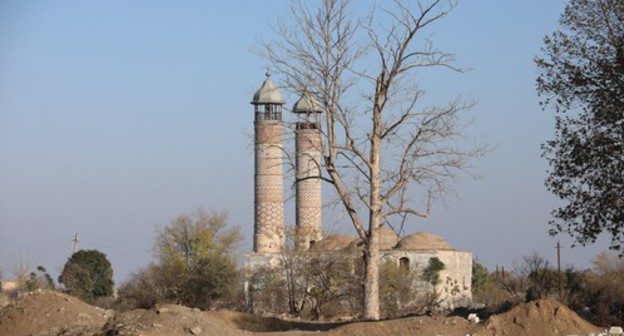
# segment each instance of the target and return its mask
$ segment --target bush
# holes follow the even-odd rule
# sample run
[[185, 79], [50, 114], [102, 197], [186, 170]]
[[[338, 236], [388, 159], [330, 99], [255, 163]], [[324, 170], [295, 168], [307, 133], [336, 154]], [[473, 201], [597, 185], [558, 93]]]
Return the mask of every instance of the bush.
[[482, 293], [490, 282], [490, 277], [488, 269], [483, 265], [476, 260], [473, 260], [472, 267], [472, 285], [471, 289], [473, 294]]
[[31, 272], [28, 280], [26, 280], [26, 286], [27, 290], [31, 292], [41, 288], [44, 289], [55, 290], [55, 285], [53, 280], [49, 274], [43, 266], [37, 266], [37, 272]]
[[122, 311], [130, 310], [139, 308], [144, 309], [148, 309], [154, 307], [162, 298], [162, 291], [159, 287], [157, 275], [157, 272], [154, 272], [154, 266], [150, 265], [149, 267], [131, 275], [129, 280], [123, 283], [118, 289], [118, 297], [115, 303], [115, 309]]
[[440, 260], [436, 257], [431, 257], [428, 262], [428, 266], [423, 270], [423, 276], [424, 280], [434, 286], [438, 285], [440, 282], [440, 278], [439, 273], [445, 269], [445, 264]]
[[101, 297], [112, 296], [114, 284], [112, 267], [105, 254], [96, 250], [80, 250], [72, 255], [65, 264], [58, 281], [64, 285], [68, 293], [87, 301]]
[[117, 306], [123, 310], [135, 308], [149, 308], [158, 303], [176, 303], [203, 309], [209, 308], [218, 300], [233, 302], [239, 301], [240, 275], [232, 254], [238, 244], [242, 239], [238, 228], [227, 228], [226, 213], [208, 213], [201, 209], [190, 215], [179, 215], [166, 227], [157, 229], [154, 249], [158, 260], [144, 270], [132, 275], [130, 279], [121, 286], [118, 292]]
[[394, 261], [384, 261], [380, 267], [380, 287], [379, 291], [380, 301], [381, 315], [386, 318], [392, 318], [401, 316], [408, 312], [420, 312], [423, 308], [422, 303], [419, 299], [416, 287], [416, 282], [422, 279], [421, 272], [406, 267], [402, 267]]
[[251, 309], [257, 313], [286, 313], [296, 316], [317, 320], [342, 316], [355, 316], [361, 307], [363, 291], [362, 285], [363, 269], [359, 258], [355, 258], [351, 255], [326, 253], [299, 253], [288, 250], [280, 256], [280, 261], [271, 266], [262, 266], [254, 270], [250, 277], [250, 289]]
[[212, 302], [218, 299], [229, 301], [236, 298], [237, 291], [240, 287], [240, 277], [235, 264], [228, 256], [222, 255], [215, 255], [208, 258], [204, 258], [200, 260], [192, 267], [191, 274], [184, 285], [182, 292], [180, 296], [183, 303], [190, 306], [204, 309], [210, 307]]
[[323, 253], [309, 255], [302, 264], [304, 268], [302, 272], [307, 281], [303, 282], [308, 289], [308, 295], [312, 298], [311, 305], [311, 315], [316, 319], [337, 317], [338, 316], [355, 316], [360, 309], [363, 298], [363, 289], [362, 285], [363, 277], [363, 266], [360, 258], [357, 258], [352, 255]]
[[576, 309], [581, 309], [588, 308], [590, 313], [588, 317], [595, 324], [604, 326], [615, 325], [620, 325], [624, 319], [624, 259], [620, 258], [613, 254], [603, 252], [594, 259], [594, 268], [585, 272], [581, 276], [581, 290], [575, 303]]

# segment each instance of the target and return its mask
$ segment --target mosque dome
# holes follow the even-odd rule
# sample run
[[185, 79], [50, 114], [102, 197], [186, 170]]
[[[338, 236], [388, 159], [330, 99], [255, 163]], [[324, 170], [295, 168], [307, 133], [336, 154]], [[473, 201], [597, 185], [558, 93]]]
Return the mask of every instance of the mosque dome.
[[353, 241], [360, 240], [356, 237], [350, 236], [334, 235], [330, 235], [315, 243], [315, 244], [310, 247], [310, 251], [315, 251], [319, 252], [328, 251], [342, 251], [348, 248]]
[[446, 240], [439, 236], [435, 235], [425, 232], [419, 232], [407, 236], [401, 239], [396, 246], [395, 249], [402, 250], [451, 250], [453, 249]]
[[[399, 241], [400, 237], [395, 231], [385, 226], [380, 228], [380, 250], [392, 250], [396, 246]], [[348, 249], [352, 249], [361, 248], [362, 243], [361, 239], [356, 239], [349, 245]]]

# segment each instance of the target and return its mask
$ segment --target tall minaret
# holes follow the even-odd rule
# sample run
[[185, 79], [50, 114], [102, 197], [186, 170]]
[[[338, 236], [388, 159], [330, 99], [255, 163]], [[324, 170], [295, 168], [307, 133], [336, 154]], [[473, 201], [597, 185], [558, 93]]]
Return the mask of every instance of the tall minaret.
[[295, 244], [297, 250], [307, 250], [316, 242], [322, 240], [322, 223], [321, 170], [321, 134], [316, 119], [318, 113], [323, 112], [320, 104], [309, 93], [305, 92], [293, 107], [293, 112], [305, 118], [297, 123], [296, 128], [296, 236]]
[[274, 85], [270, 77], [270, 72], [266, 73], [267, 78], [255, 94], [251, 102], [254, 106], [255, 118], [255, 212], [254, 235], [254, 253], [270, 253], [281, 252], [284, 245], [283, 174], [282, 169], [282, 106], [284, 102], [280, 93]]

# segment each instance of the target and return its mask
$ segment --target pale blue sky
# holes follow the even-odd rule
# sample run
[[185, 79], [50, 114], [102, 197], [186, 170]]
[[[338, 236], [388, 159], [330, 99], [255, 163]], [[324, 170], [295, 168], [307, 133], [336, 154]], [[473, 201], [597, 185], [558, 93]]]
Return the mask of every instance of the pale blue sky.
[[[167, 224], [175, 215], [201, 208], [229, 211], [231, 223], [241, 226], [246, 239], [241, 251], [250, 251], [253, 220], [253, 156], [251, 142], [253, 117], [250, 97], [264, 79], [266, 61], [252, 52], [260, 39], [276, 39], [270, 27], [288, 9], [289, 1], [1, 1], [0, 5], [0, 271], [9, 278], [13, 262], [20, 255], [51, 270], [55, 277], [72, 251], [71, 239], [76, 231], [81, 235], [81, 248], [96, 248], [109, 255], [117, 281], [150, 262], [154, 226]], [[538, 146], [553, 135], [553, 113], [541, 112], [534, 89], [535, 69], [532, 59], [539, 50], [543, 37], [557, 27], [557, 20], [564, 7], [564, 1], [520, 1], [466, 0], [429, 34], [439, 47], [457, 53], [457, 64], [474, 69], [463, 75], [442, 72], [420, 78], [430, 97], [441, 101], [462, 94], [479, 102], [467, 117], [476, 119], [468, 136], [484, 136], [497, 149], [473, 165], [483, 179], [462, 178], [456, 186], [460, 198], [450, 198], [445, 206], [435, 204], [431, 218], [411, 222], [409, 232], [424, 230], [444, 236], [453, 246], [470, 251], [491, 270], [497, 265], [511, 266], [512, 262], [535, 250], [554, 263], [556, 238], [547, 236], [549, 212], [558, 202], [542, 186], [547, 166]], [[607, 246], [604, 241], [588, 248], [569, 249], [570, 239], [564, 238], [563, 263], [586, 267], [593, 256]], [[293, 223], [293, 203], [288, 203], [287, 221]], [[366, 1], [354, 1], [355, 10], [365, 9]], [[348, 231], [350, 223], [343, 223], [338, 230]], [[287, 105], [296, 99], [287, 97]]]

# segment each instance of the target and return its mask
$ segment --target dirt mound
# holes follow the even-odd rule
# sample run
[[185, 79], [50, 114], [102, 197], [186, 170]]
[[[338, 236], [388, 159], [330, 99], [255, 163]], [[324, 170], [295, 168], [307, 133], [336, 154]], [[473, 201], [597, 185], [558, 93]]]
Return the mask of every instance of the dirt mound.
[[177, 305], [163, 305], [154, 309], [148, 310], [139, 309], [119, 314], [109, 320], [99, 335], [140, 335], [144, 336], [171, 335], [216, 335], [233, 336], [277, 333], [284, 336], [289, 335], [298, 335], [331, 329], [338, 324], [311, 323], [290, 321], [286, 321], [276, 318], [261, 317], [246, 313], [227, 311], [206, 312]]
[[215, 312], [209, 312], [210, 315], [225, 321], [234, 328], [250, 332], [266, 333], [273, 332], [281, 332], [290, 331], [286, 334], [281, 333], [280, 335], [293, 335], [299, 332], [318, 332], [331, 330], [347, 324], [349, 322], [337, 322], [301, 321], [296, 319], [292, 320], [285, 320], [274, 317], [264, 317], [246, 313], [227, 311], [219, 311]]
[[340, 323], [319, 323], [281, 320], [277, 318], [266, 318], [244, 313], [227, 311], [206, 312], [177, 305], [162, 305], [150, 310], [140, 309], [118, 314], [91, 306], [77, 299], [57, 292], [42, 291], [24, 297], [0, 310], [0, 335], [18, 336], [23, 335], [35, 336], [124, 335], [159, 336], [163, 335], [206, 336], [212, 335], [231, 336], [266, 334], [285, 336], [320, 334], [339, 336], [376, 335], [469, 335], [477, 336], [532, 335], [587, 335], [599, 332], [599, 328], [592, 325], [565, 306], [554, 300], [542, 300], [520, 305], [503, 314], [491, 316], [485, 324], [474, 324], [461, 317], [412, 317], [374, 322]]
[[27, 335], [47, 336], [66, 335], [89, 335], [98, 332], [113, 314], [113, 312], [94, 307], [70, 296], [57, 292], [43, 290], [22, 297], [15, 302], [3, 308], [0, 312], [0, 335], [10, 335], [14, 336]]
[[462, 317], [424, 317], [411, 317], [375, 322], [362, 322], [349, 324], [329, 331], [327, 335], [354, 336], [359, 336], [378, 335], [382, 336], [407, 335], [472, 335], [483, 328], [479, 325], [472, 324]]
[[209, 312], [210, 315], [228, 323], [232, 328], [255, 332], [268, 332], [285, 331], [293, 329], [297, 329], [294, 323], [271, 317], [263, 317], [245, 313], [228, 311], [218, 311], [216, 312]]
[[593, 325], [588, 322], [564, 305], [555, 300], [549, 299], [543, 299], [516, 306], [508, 312], [498, 315], [491, 316], [488, 320], [485, 326], [487, 332], [475, 335], [489, 335], [493, 334], [500, 335], [566, 335], [573, 334], [586, 335], [599, 332], [601, 329]]
[[101, 335], [133, 335], [152, 336], [169, 335], [173, 336], [178, 335], [216, 335], [233, 336], [242, 335], [241, 331], [236, 329], [229, 323], [213, 315], [212, 313], [177, 305], [163, 305], [153, 309], [148, 310], [140, 309], [121, 313], [110, 319], [102, 329]]

